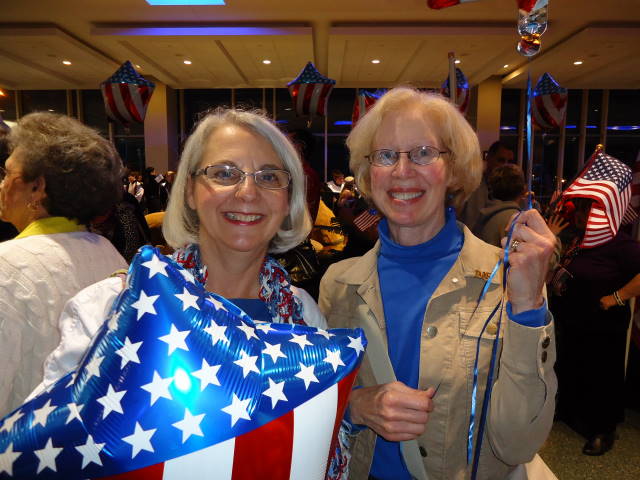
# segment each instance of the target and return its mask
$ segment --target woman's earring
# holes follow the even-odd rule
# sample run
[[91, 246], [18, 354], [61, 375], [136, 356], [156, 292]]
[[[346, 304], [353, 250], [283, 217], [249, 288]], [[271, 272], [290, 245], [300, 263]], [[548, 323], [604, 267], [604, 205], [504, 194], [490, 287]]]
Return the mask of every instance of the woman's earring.
[[28, 208], [33, 211], [37, 211], [38, 210], [40, 206], [40, 202], [38, 201], [32, 201], [27, 204]]

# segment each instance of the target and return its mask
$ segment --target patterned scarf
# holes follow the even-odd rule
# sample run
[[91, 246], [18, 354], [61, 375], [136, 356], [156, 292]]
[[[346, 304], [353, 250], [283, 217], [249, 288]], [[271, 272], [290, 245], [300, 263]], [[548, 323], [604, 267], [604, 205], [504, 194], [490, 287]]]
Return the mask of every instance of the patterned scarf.
[[[266, 256], [260, 271], [259, 280], [260, 286], [259, 297], [265, 304], [275, 323], [292, 323], [306, 325], [303, 319], [301, 302], [292, 292], [288, 274], [274, 258]], [[208, 274], [206, 265], [202, 265], [199, 246], [195, 244], [190, 244], [182, 248], [177, 249], [171, 257], [190, 272], [199, 283], [206, 285]]]

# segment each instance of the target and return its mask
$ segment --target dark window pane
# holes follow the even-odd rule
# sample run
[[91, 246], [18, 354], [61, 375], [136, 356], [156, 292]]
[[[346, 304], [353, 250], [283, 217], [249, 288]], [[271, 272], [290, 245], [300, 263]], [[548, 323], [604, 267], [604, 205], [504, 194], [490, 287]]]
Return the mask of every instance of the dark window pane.
[[262, 110], [263, 94], [263, 89], [235, 89], [235, 107], [240, 109], [249, 110], [253, 110], [257, 109]]
[[192, 131], [193, 127], [200, 117], [206, 112], [217, 107], [231, 107], [231, 89], [186, 89], [184, 93], [185, 125], [185, 132], [187, 135]]
[[104, 106], [102, 95], [100, 90], [82, 90], [81, 93], [83, 113], [83, 120], [85, 124], [99, 130], [104, 136], [108, 136], [108, 121]]
[[16, 121], [15, 96], [15, 90], [3, 90], [4, 95], [0, 95], [0, 114], [4, 120]]
[[135, 171], [143, 172], [145, 164], [145, 146], [144, 137], [116, 137], [114, 140], [116, 147], [122, 159], [124, 166], [130, 170]]
[[66, 90], [26, 90], [21, 92], [22, 100], [22, 114], [25, 115], [32, 112], [41, 111], [49, 111], [67, 115], [66, 102]]

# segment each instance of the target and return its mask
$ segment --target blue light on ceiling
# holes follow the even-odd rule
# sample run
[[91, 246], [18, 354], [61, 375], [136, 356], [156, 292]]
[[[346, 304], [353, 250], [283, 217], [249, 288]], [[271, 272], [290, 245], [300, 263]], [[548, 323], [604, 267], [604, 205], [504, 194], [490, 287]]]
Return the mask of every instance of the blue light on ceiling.
[[341, 121], [335, 121], [334, 124], [336, 126], [348, 125], [352, 125], [352, 122], [350, 121], [345, 120]]
[[168, 5], [188, 5], [192, 6], [197, 5], [225, 5], [225, 0], [146, 0], [148, 4], [155, 6]]

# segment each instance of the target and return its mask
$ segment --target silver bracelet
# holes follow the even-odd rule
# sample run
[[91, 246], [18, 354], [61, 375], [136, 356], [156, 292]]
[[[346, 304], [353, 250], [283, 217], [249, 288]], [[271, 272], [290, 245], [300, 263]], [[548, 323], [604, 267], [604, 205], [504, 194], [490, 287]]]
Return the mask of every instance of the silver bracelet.
[[614, 291], [613, 294], [612, 294], [618, 306], [624, 306], [625, 304], [620, 297], [618, 291]]

